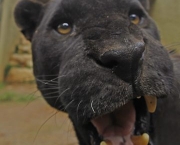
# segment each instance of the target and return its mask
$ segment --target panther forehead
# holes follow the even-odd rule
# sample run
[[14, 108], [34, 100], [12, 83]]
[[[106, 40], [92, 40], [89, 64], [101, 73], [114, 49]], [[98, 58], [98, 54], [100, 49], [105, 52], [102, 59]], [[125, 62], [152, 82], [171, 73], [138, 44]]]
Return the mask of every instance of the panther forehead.
[[89, 0], [79, 1], [81, 0], [52, 0], [54, 1], [50, 2], [48, 6], [44, 8], [46, 9], [44, 13], [45, 13], [44, 18], [45, 18], [42, 23], [45, 24], [48, 22], [49, 23], [55, 19], [67, 19], [67, 18], [75, 20], [73, 21], [78, 21], [79, 19], [83, 19], [83, 21], [90, 21], [88, 20], [94, 17], [95, 18], [100, 18], [105, 16], [114, 17], [114, 15], [118, 15], [127, 16], [130, 8], [143, 10], [144, 13], [147, 13], [146, 12], [143, 6], [140, 4], [139, 0], [107, 0], [103, 1]]

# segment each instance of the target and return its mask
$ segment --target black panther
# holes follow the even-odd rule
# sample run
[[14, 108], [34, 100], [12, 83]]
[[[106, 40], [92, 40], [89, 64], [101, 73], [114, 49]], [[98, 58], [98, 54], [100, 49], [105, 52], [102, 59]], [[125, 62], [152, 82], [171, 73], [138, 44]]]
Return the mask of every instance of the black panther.
[[68, 113], [74, 127], [80, 145], [157, 145], [180, 145], [180, 118], [179, 77], [180, 73], [178, 69], [180, 66], [179, 57], [175, 57], [170, 54], [161, 43], [157, 27], [152, 19], [148, 14], [149, 0], [21, 0], [17, 5], [14, 13], [16, 22], [27, 39], [32, 42], [32, 48], [34, 71], [38, 87], [44, 97], [49, 104], [57, 109]]

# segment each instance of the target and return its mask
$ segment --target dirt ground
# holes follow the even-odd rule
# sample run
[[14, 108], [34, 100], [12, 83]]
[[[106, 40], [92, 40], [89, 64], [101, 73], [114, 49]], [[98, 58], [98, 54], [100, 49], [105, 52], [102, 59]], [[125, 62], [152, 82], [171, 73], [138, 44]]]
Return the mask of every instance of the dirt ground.
[[[29, 103], [15, 102], [0, 102], [0, 145], [78, 145], [72, 126], [72, 125], [66, 114], [61, 112], [58, 112], [54, 109], [49, 106], [42, 98], [43, 97], [36, 97], [38, 98]], [[33, 89], [30, 91], [31, 89], [28, 91], [33, 93]], [[20, 88], [24, 91], [24, 87]]]

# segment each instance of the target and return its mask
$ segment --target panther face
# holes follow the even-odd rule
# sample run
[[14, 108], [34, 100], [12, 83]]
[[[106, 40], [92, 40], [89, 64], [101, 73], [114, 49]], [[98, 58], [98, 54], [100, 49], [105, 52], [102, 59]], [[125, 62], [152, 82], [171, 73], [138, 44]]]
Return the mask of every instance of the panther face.
[[[50, 105], [60, 110], [67, 112], [74, 125], [80, 145], [96, 145], [105, 144], [109, 142], [113, 145], [148, 145], [153, 145], [154, 137], [152, 113], [156, 110], [157, 99], [171, 96], [174, 83], [174, 79], [173, 66], [168, 53], [159, 41], [158, 31], [155, 24], [146, 11], [146, 0], [131, 0], [52, 0], [45, 4], [35, 1], [22, 0], [16, 7], [15, 12], [16, 21], [24, 34], [32, 43], [32, 47], [34, 68], [34, 74], [36, 78], [38, 86], [44, 97]], [[47, 83], [42, 83], [45, 79]]]

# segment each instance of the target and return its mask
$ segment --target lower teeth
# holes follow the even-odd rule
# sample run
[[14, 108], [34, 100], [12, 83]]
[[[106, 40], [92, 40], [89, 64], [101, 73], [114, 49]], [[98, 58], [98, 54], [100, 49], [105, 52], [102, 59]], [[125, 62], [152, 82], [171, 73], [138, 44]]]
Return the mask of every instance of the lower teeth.
[[109, 141], [103, 141], [99, 144], [102, 145], [111, 145], [113, 144]]
[[131, 139], [134, 145], [148, 145], [149, 141], [149, 135], [146, 133], [142, 134], [144, 135], [138, 136], [132, 136], [132, 138]]
[[[149, 135], [146, 133], [142, 134], [144, 135], [138, 136], [132, 136], [131, 138], [133, 145], [148, 145], [149, 141]], [[110, 142], [112, 141], [107, 140], [105, 141], [103, 141], [99, 144], [102, 145], [114, 145]]]

